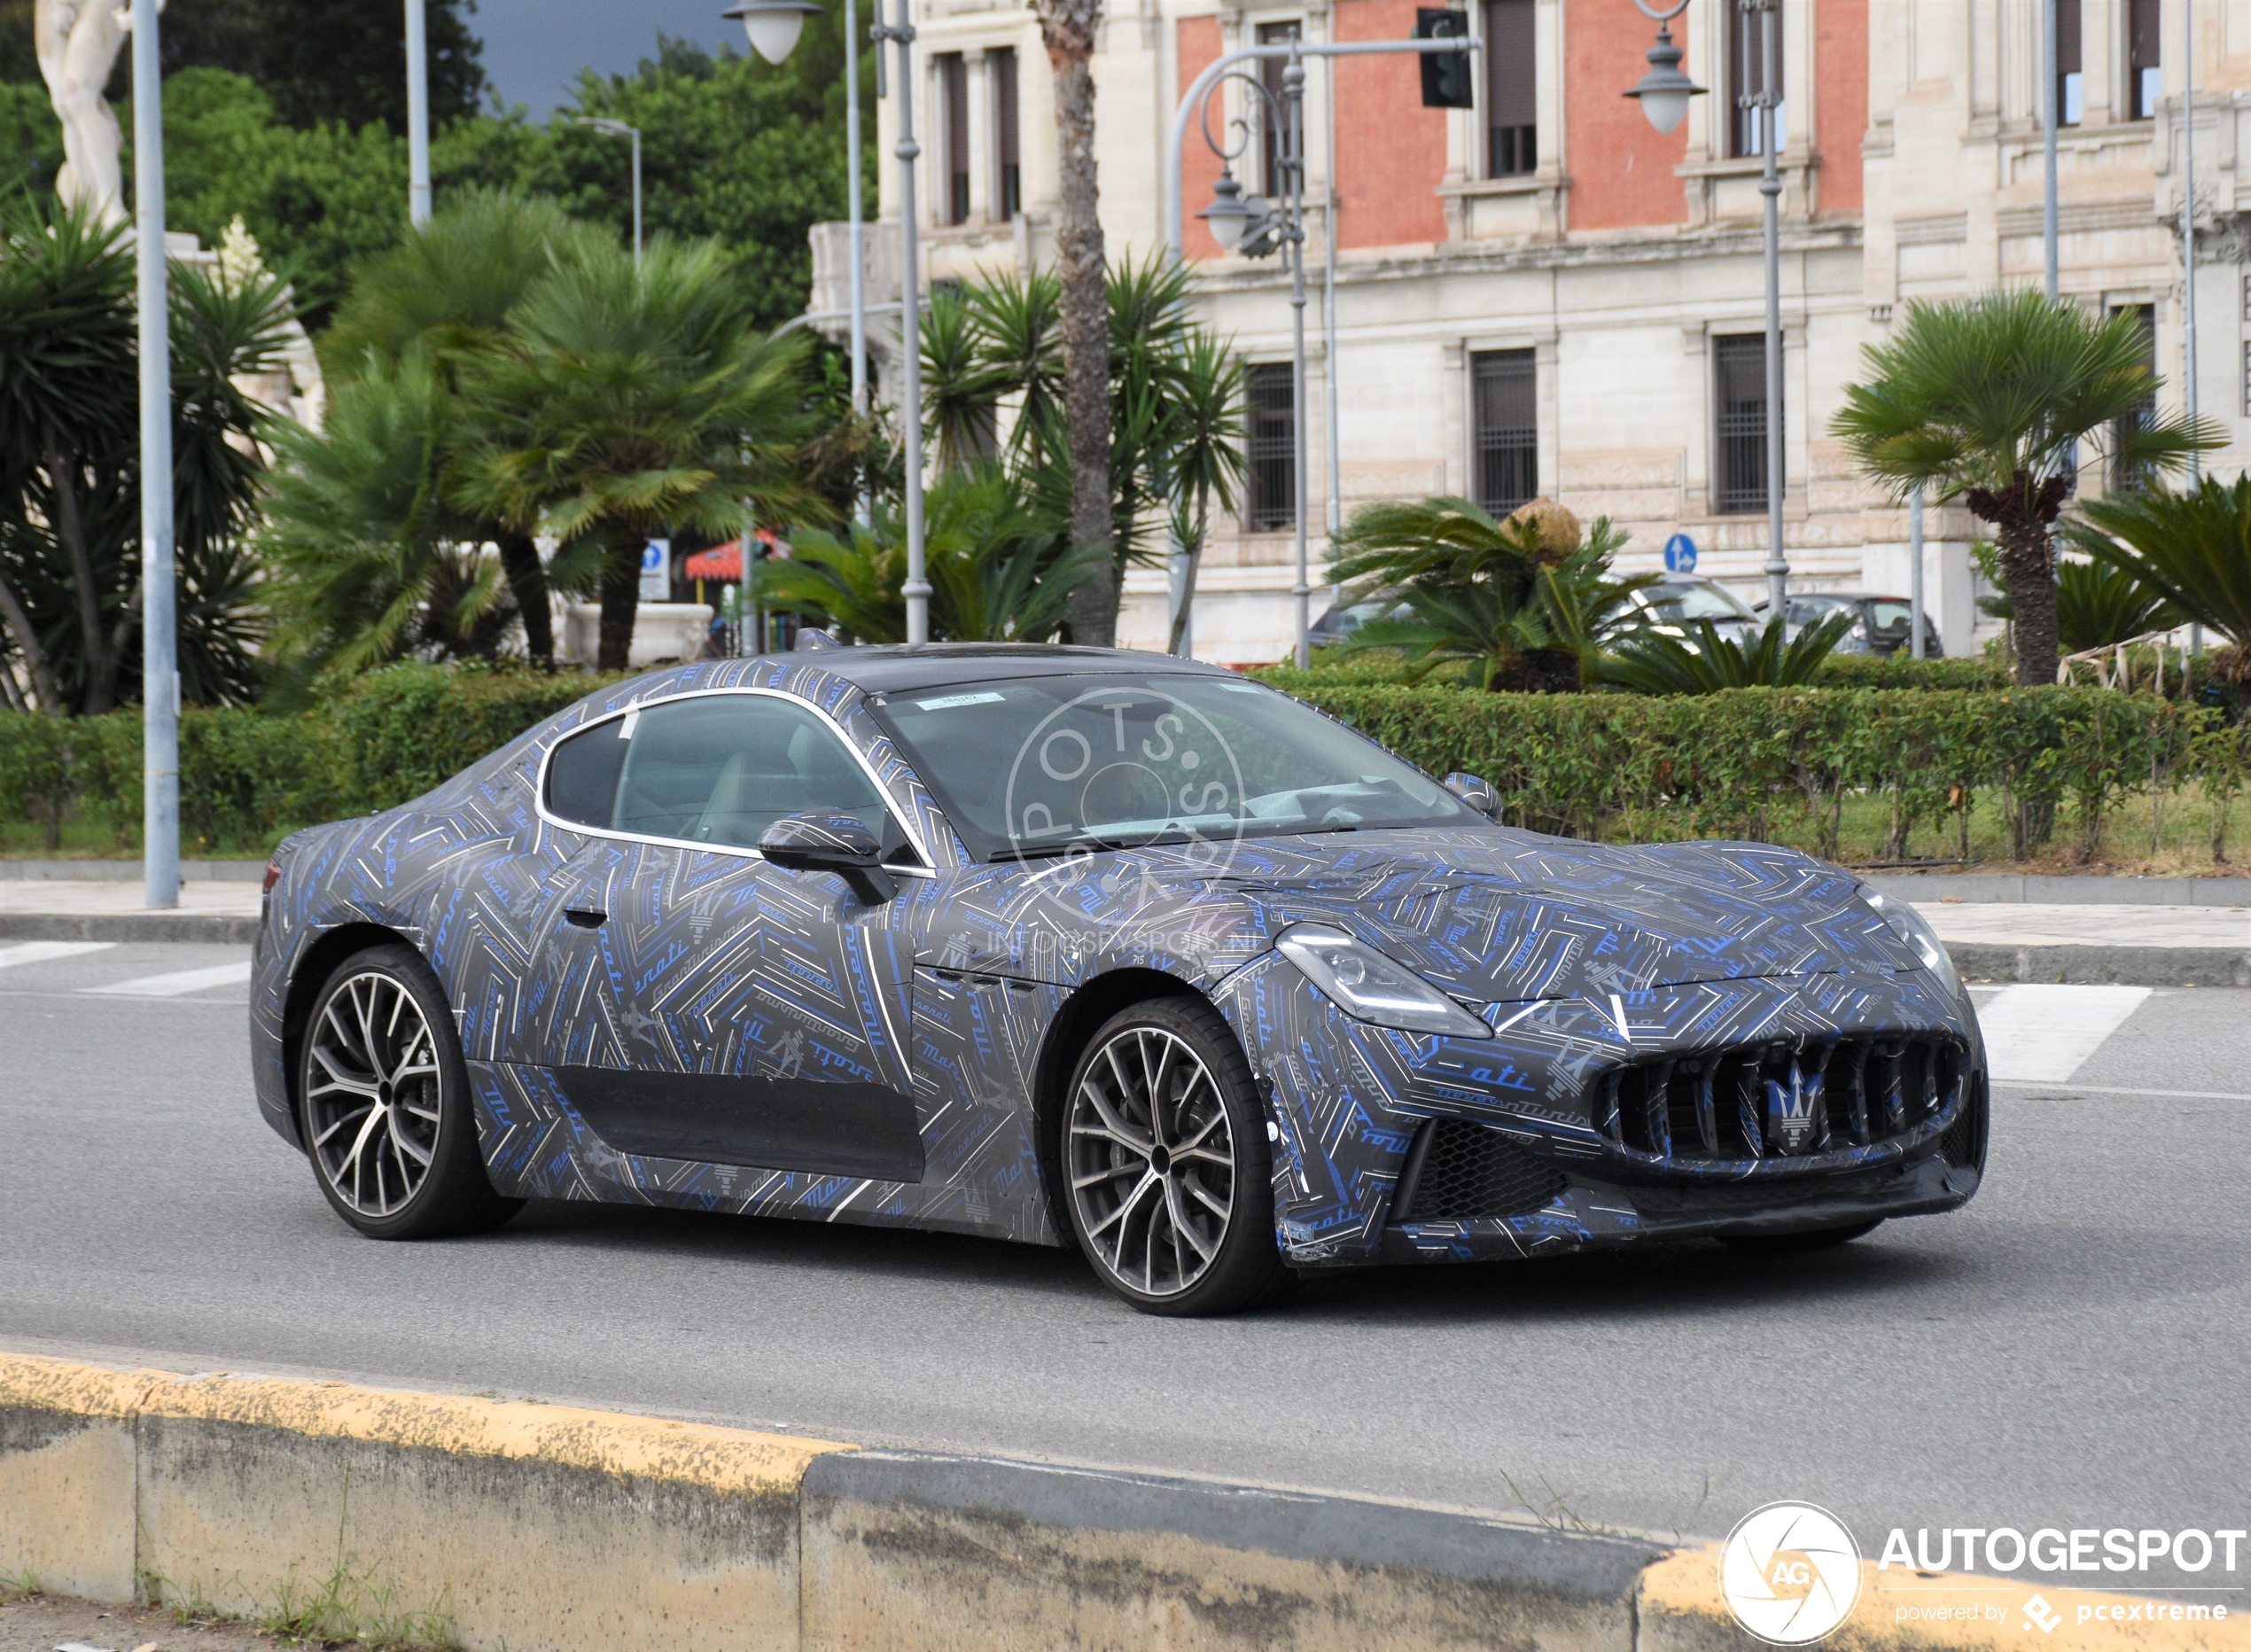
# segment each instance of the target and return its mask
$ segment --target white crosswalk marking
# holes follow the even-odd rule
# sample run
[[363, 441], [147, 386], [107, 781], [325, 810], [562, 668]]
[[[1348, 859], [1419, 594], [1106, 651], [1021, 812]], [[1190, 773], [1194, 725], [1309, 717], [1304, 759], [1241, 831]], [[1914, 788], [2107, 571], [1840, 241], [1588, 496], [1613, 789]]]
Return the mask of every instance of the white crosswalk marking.
[[0, 968], [45, 962], [105, 949], [117, 944], [111, 942], [33, 941], [0, 946]]
[[1986, 1039], [1991, 1078], [1998, 1082], [2061, 1083], [2068, 1080], [2151, 994], [2149, 987], [2116, 986], [2011, 985], [1978, 1005], [1978, 1017]]
[[226, 965], [150, 976], [80, 991], [91, 995], [154, 997], [180, 996], [211, 988], [247, 983], [252, 978], [252, 966], [248, 960]]

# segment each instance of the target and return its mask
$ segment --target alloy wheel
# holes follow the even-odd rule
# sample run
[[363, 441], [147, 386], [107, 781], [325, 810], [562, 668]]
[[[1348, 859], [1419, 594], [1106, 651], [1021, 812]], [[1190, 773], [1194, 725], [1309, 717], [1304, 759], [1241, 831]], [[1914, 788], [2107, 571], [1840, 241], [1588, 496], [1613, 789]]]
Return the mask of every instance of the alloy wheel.
[[340, 1201], [362, 1216], [382, 1219], [400, 1212], [421, 1188], [434, 1160], [442, 1109], [438, 1052], [427, 1018], [407, 985], [387, 973], [370, 970], [351, 977], [329, 994], [310, 1035], [306, 1105], [313, 1154], [323, 1177]]
[[1206, 1274], [1219, 1255], [1236, 1203], [1236, 1155], [1227, 1109], [1211, 1071], [1188, 1043], [1166, 1029], [1144, 1025], [1124, 1028], [1100, 1048], [1083, 1068], [1067, 1124], [1070, 1191], [1083, 1233], [1102, 1266], [1127, 1288], [1149, 1297], [1170, 1297], [1187, 1290]]

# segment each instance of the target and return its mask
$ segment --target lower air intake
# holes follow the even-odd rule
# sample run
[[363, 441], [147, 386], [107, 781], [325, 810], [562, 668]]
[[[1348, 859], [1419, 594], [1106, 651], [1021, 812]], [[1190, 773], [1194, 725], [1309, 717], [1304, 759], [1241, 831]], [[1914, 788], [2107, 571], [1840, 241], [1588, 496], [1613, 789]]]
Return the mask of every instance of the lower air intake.
[[1567, 1186], [1568, 1180], [1492, 1127], [1460, 1119], [1434, 1119], [1421, 1126], [1410, 1150], [1395, 1201], [1394, 1220], [1421, 1222], [1492, 1219], [1520, 1215], [1542, 1208]]

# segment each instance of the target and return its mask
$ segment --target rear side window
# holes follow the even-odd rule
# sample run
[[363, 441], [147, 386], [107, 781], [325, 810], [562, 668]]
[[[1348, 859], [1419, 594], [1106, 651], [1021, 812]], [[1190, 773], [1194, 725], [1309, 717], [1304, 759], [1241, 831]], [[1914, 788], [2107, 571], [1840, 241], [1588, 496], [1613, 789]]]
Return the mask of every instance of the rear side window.
[[582, 731], [560, 743], [550, 756], [546, 782], [546, 806], [552, 814], [564, 821], [607, 829], [611, 826], [618, 787], [635, 719], [629, 715]]
[[717, 695], [658, 704], [586, 731], [558, 745], [549, 768], [548, 807], [561, 819], [635, 836], [752, 848], [775, 819], [823, 809], [856, 816], [882, 841], [903, 841], [874, 783], [839, 738], [807, 708], [765, 695]]

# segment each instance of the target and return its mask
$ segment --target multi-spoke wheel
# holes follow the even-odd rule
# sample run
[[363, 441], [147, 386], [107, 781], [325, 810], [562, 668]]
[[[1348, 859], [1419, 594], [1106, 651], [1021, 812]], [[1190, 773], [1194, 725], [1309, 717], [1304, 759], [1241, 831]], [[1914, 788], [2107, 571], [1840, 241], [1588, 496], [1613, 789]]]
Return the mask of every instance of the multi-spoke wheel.
[[1080, 1244], [1112, 1288], [1145, 1312], [1179, 1314], [1222, 1312], [1266, 1296], [1288, 1277], [1276, 1250], [1264, 1115], [1240, 1048], [1222, 1017], [1202, 1001], [1167, 998], [1129, 1008], [1098, 1032], [1073, 1075], [1063, 1110], [1059, 1164], [1070, 1220]]
[[372, 948], [348, 960], [321, 989], [302, 1036], [300, 1088], [304, 1142], [325, 1196], [348, 1223], [372, 1236], [402, 1238], [471, 1231], [503, 1222], [521, 1204], [495, 1195], [478, 1152], [461, 1050], [440, 988], [417, 955], [401, 944]]

